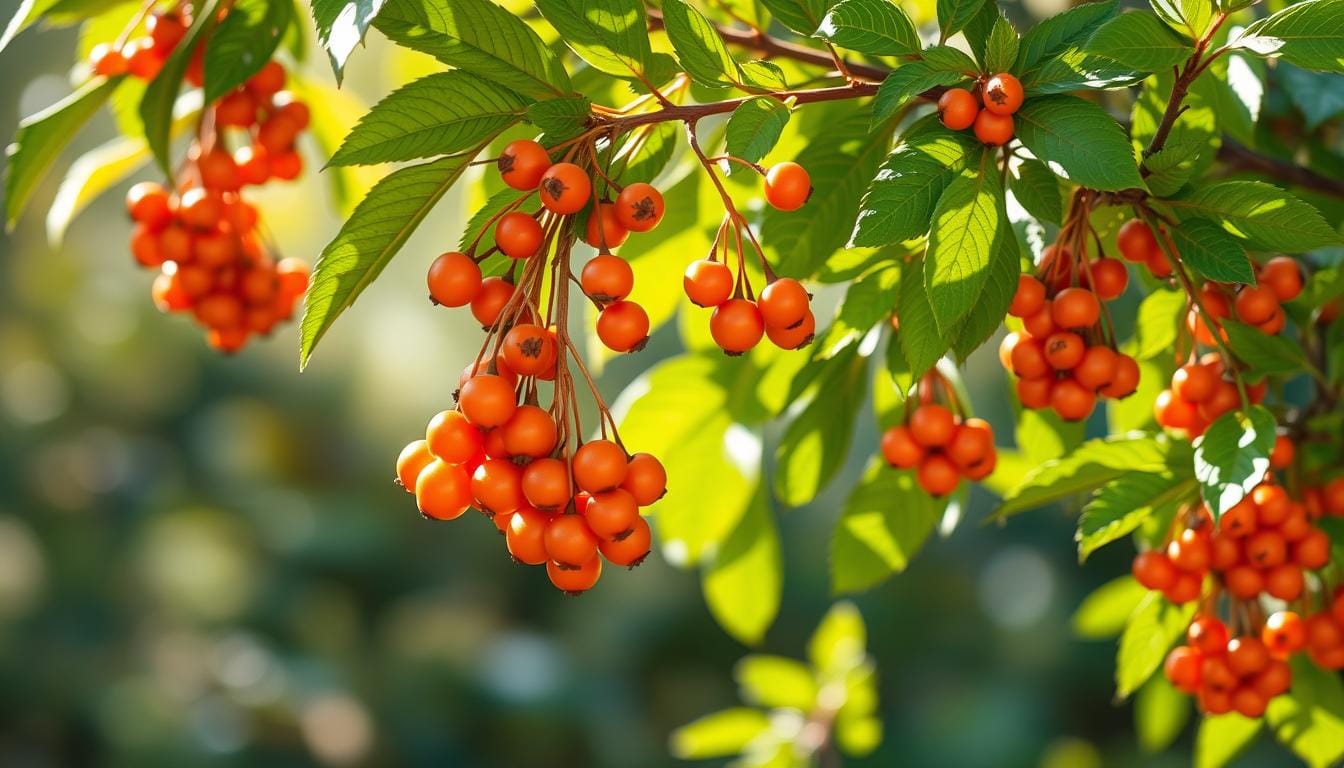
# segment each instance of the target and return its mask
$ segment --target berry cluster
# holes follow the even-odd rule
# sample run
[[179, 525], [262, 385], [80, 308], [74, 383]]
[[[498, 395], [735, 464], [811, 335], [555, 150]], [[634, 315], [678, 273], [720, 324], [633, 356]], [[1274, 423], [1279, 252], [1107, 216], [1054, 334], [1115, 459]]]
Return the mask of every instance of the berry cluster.
[[1344, 585], [1335, 589], [1332, 599], [1319, 612], [1309, 616], [1305, 621], [1305, 646], [1308, 656], [1316, 665], [1326, 669], [1335, 670], [1344, 669]]
[[516, 561], [532, 565], [544, 564], [555, 587], [575, 595], [593, 587], [601, 574], [601, 557], [613, 565], [634, 567], [649, 554], [651, 530], [639, 511], [665, 494], [666, 473], [656, 458], [643, 452], [629, 457], [619, 443], [601, 438], [581, 444], [571, 457], [556, 453], [561, 434], [551, 414], [534, 403], [515, 403], [516, 378], [508, 374], [488, 373], [469, 377], [460, 391], [457, 409], [440, 412], [428, 424], [425, 438], [406, 445], [397, 461], [398, 482], [414, 494], [423, 516], [438, 520], [454, 520], [474, 505], [489, 517], [506, 537], [507, 550]]
[[1122, 258], [1132, 263], [1146, 266], [1153, 276], [1160, 279], [1164, 279], [1173, 275], [1173, 266], [1166, 253], [1177, 253], [1174, 243], [1166, 232], [1162, 233], [1164, 243], [1160, 244], [1155, 233], [1148, 224], [1138, 219], [1131, 219], [1123, 224], [1119, 229], [1116, 236], [1117, 247]]
[[933, 496], [942, 497], [954, 491], [962, 478], [977, 481], [989, 476], [996, 466], [997, 458], [993, 432], [988, 422], [978, 418], [964, 418], [946, 406], [934, 402], [935, 390], [941, 383], [944, 393], [952, 391], [935, 371], [920, 382], [920, 404], [907, 412], [905, 422], [886, 430], [882, 436], [880, 447], [884, 460], [897, 469], [916, 469], [916, 480], [923, 490]]
[[[1180, 430], [1192, 438], [1200, 435], [1221, 415], [1240, 406], [1240, 395], [1234, 380], [1229, 375], [1230, 371], [1219, 352], [1210, 352], [1180, 367], [1173, 374], [1169, 388], [1160, 392], [1154, 403], [1154, 415], [1159, 425], [1167, 429]], [[1261, 403], [1267, 391], [1267, 382], [1246, 386], [1247, 399], [1252, 403]], [[1292, 450], [1291, 443], [1286, 443], [1288, 450]]]
[[[690, 301], [700, 307], [714, 309], [710, 319], [710, 333], [718, 346], [729, 356], [741, 355], [754, 348], [764, 336], [781, 349], [798, 349], [810, 343], [815, 335], [816, 321], [810, 307], [811, 296], [799, 281], [775, 276], [750, 230], [737, 212], [731, 208], [719, 230], [709, 256], [691, 263], [683, 275], [683, 288]], [[797, 210], [809, 199], [812, 189], [809, 175], [803, 167], [793, 162], [781, 162], [767, 170], [751, 165], [765, 177], [765, 198], [770, 205], [784, 211]], [[756, 296], [746, 272], [743, 232], [747, 233], [765, 274], [767, 285]], [[735, 243], [738, 269], [736, 279], [727, 263], [729, 249]]]
[[1113, 258], [1075, 259], [1072, 250], [1055, 244], [1044, 249], [1037, 275], [1021, 275], [1008, 314], [1022, 319], [1023, 331], [1007, 334], [999, 350], [1003, 366], [1017, 376], [1016, 390], [1022, 406], [1035, 409], [1051, 408], [1066, 421], [1085, 420], [1094, 410], [1098, 396], [1116, 399], [1127, 397], [1138, 388], [1139, 367], [1131, 357], [1116, 350], [1113, 326], [1101, 324], [1104, 303], [1122, 295], [1128, 283], [1128, 272], [1123, 263]]
[[1004, 72], [981, 78], [976, 85], [975, 92], [962, 88], [949, 88], [938, 98], [937, 107], [943, 125], [952, 130], [960, 131], [971, 127], [977, 139], [987, 146], [996, 147], [1007, 144], [1014, 137], [1014, 121], [1012, 116], [1024, 103], [1024, 88], [1014, 75]]
[[1211, 615], [1197, 615], [1187, 630], [1187, 644], [1172, 649], [1166, 659], [1164, 671], [1170, 682], [1179, 690], [1195, 697], [1199, 707], [1205, 714], [1216, 715], [1235, 711], [1249, 719], [1263, 716], [1270, 700], [1287, 692], [1292, 684], [1292, 673], [1286, 659], [1303, 647], [1305, 632], [1302, 619], [1292, 611], [1282, 611], [1269, 616], [1259, 633], [1250, 633], [1233, 637], [1224, 622]]
[[[127, 209], [136, 226], [129, 245], [138, 264], [160, 270], [151, 293], [161, 312], [190, 312], [207, 331], [209, 344], [225, 353], [240, 351], [251, 335], [268, 335], [276, 324], [290, 318], [308, 283], [308, 267], [298, 259], [277, 259], [260, 232], [258, 211], [242, 197], [243, 186], [263, 184], [273, 179], [292, 180], [300, 175], [303, 164], [293, 145], [310, 120], [309, 109], [285, 90], [286, 71], [278, 62], [267, 62], [247, 81], [206, 108], [181, 169], [175, 193], [152, 181], [134, 185], [127, 195]], [[188, 20], [174, 13], [158, 13], [145, 19], [149, 36], [122, 47], [102, 46], [95, 51], [94, 69], [97, 74], [132, 73], [136, 77], [154, 78], [168, 54], [182, 41]], [[203, 85], [202, 46], [198, 47], [184, 78], [194, 87]], [[240, 144], [235, 152], [228, 149], [231, 140]]]

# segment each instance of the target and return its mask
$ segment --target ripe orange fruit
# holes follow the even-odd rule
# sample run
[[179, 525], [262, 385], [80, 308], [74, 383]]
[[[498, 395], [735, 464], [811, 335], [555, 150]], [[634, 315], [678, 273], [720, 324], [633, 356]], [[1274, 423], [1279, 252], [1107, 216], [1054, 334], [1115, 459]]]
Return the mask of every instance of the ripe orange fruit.
[[483, 327], [488, 328], [494, 325], [498, 320], [500, 314], [513, 295], [516, 287], [503, 277], [494, 276], [483, 279], [480, 288], [470, 302], [472, 314]]
[[617, 352], [631, 352], [641, 350], [647, 339], [650, 325], [649, 317], [642, 306], [634, 302], [622, 300], [609, 304], [599, 312], [596, 327], [598, 338], [610, 349]]
[[648, 232], [657, 226], [662, 220], [665, 210], [664, 199], [660, 192], [651, 185], [643, 182], [636, 182], [627, 186], [619, 193], [615, 202], [615, 211], [617, 222], [627, 230], [635, 232]]
[[1080, 335], [1066, 331], [1059, 331], [1046, 338], [1043, 347], [1046, 360], [1054, 370], [1071, 370], [1081, 362], [1086, 352], [1086, 345]]
[[961, 470], [970, 470], [978, 467], [994, 453], [994, 440], [992, 430], [988, 422], [978, 418], [969, 418], [956, 428], [952, 438], [944, 448], [944, 452]]
[[590, 530], [601, 539], [606, 540], [618, 538], [630, 532], [640, 517], [637, 504], [631, 494], [620, 488], [593, 494], [583, 514]]
[[659, 460], [651, 454], [641, 452], [633, 455], [628, 462], [625, 476], [620, 486], [631, 494], [639, 506], [647, 506], [659, 500], [666, 492], [667, 475], [665, 469]]
[[472, 474], [470, 486], [473, 497], [482, 508], [494, 514], [509, 514], [526, 505], [526, 500], [523, 495], [521, 482], [522, 470], [519, 466], [508, 460], [490, 458], [481, 463]]
[[127, 195], [127, 208], [129, 216], [135, 221], [144, 225], [155, 232], [161, 230], [172, 222], [173, 216], [169, 195], [161, 185], [153, 182], [140, 182], [131, 187]]
[[506, 363], [510, 369], [522, 376], [537, 376], [554, 368], [557, 357], [556, 339], [545, 328], [531, 323], [519, 323], [509, 330], [502, 343], [502, 351]]
[[790, 328], [802, 322], [805, 315], [810, 311], [810, 296], [799, 281], [789, 278], [779, 278], [768, 284], [760, 293], [756, 304], [767, 327]]
[[614, 565], [632, 567], [641, 563], [650, 551], [651, 533], [648, 523], [643, 517], [637, 517], [633, 526], [627, 535], [615, 540], [604, 540], [599, 542], [599, 551], [606, 560]]
[[435, 415], [430, 421], [426, 430], [426, 439], [430, 452], [436, 457], [452, 464], [460, 464], [466, 462], [482, 450], [484, 442], [481, 432], [469, 422], [461, 412], [454, 410], [445, 410]]
[[1144, 222], [1138, 219], [1131, 219], [1121, 226], [1117, 234], [1117, 245], [1124, 259], [1137, 263], [1147, 264], [1154, 253], [1160, 253], [1160, 249], [1152, 229]]
[[687, 268], [683, 277], [683, 287], [688, 298], [696, 305], [702, 307], [716, 307], [729, 299], [733, 289], [733, 277], [729, 268], [721, 262], [702, 259], [691, 263]]
[[509, 526], [505, 533], [506, 537], [506, 546], [511, 556], [520, 562], [530, 565], [538, 565], [548, 560], [544, 539], [549, 517], [535, 508], [524, 506], [517, 509], [510, 518]]
[[1008, 115], [1000, 115], [986, 109], [980, 111], [977, 115], [974, 122], [974, 134], [983, 144], [993, 147], [1001, 146], [1012, 140], [1014, 133], [1014, 122], [1012, 117]]
[[916, 479], [919, 485], [929, 494], [936, 497], [944, 496], [955, 490], [960, 480], [960, 476], [956, 465], [942, 453], [932, 453], [925, 456], [919, 465], [916, 474]]
[[1046, 292], [1044, 285], [1034, 276], [1023, 274], [1019, 276], [1018, 286], [1008, 311], [1009, 315], [1022, 318], [1038, 313], [1045, 304]]
[[764, 334], [764, 321], [756, 304], [748, 299], [736, 298], [724, 302], [715, 309], [711, 317], [710, 324], [711, 335], [720, 348], [730, 355], [742, 354], [755, 346]]
[[1053, 392], [1056, 381], [1053, 377], [1043, 377], [1034, 379], [1022, 378], [1016, 382], [1015, 388], [1019, 401], [1023, 407], [1031, 409], [1040, 409], [1050, 406]]
[[1096, 324], [1100, 316], [1100, 305], [1096, 295], [1092, 291], [1082, 288], [1066, 288], [1058, 293], [1052, 301], [1051, 314], [1053, 322], [1060, 327], [1068, 329], [1086, 328]]
[[1150, 590], [1166, 590], [1176, 579], [1177, 571], [1165, 553], [1157, 550], [1148, 550], [1137, 555], [1132, 564], [1132, 574], [1141, 585]]
[[944, 126], [952, 130], [960, 131], [970, 127], [974, 122], [979, 109], [975, 96], [965, 89], [961, 88], [949, 88], [938, 98], [937, 107], [940, 119]]
[[1010, 362], [1013, 373], [1022, 379], [1039, 379], [1049, 376], [1053, 370], [1046, 356], [1043, 341], [1038, 338], [1029, 336], [1020, 338], [1013, 348], [1010, 354]]
[[470, 490], [470, 480], [465, 468], [440, 460], [435, 460], [429, 464], [420, 472], [415, 485], [415, 493], [418, 506], [423, 515], [437, 520], [451, 520], [461, 516], [469, 507], [473, 499]]
[[474, 260], [462, 253], [451, 251], [440, 255], [431, 265], [427, 274], [427, 285], [432, 300], [438, 304], [450, 307], [460, 307], [471, 303], [481, 288], [482, 278], [480, 269]]
[[495, 241], [501, 252], [512, 258], [525, 259], [536, 255], [542, 245], [544, 234], [540, 224], [530, 215], [517, 211], [512, 211], [500, 217], [495, 226]]
[[1098, 391], [1105, 389], [1112, 382], [1116, 375], [1119, 363], [1117, 353], [1107, 346], [1101, 344], [1087, 348], [1081, 360], [1073, 370], [1073, 377], [1082, 385], [1087, 388]]
[[577, 514], [561, 514], [552, 519], [547, 525], [544, 540], [547, 552], [551, 559], [563, 565], [580, 565], [587, 562], [596, 554], [598, 538], [589, 527], [584, 517]]
[[126, 56], [120, 51], [105, 43], [96, 44], [91, 50], [90, 59], [93, 73], [98, 76], [113, 77], [126, 74], [129, 66]]
[[1043, 339], [1047, 337], [1058, 329], [1053, 319], [1052, 312], [1053, 301], [1047, 299], [1038, 312], [1023, 318], [1023, 327], [1028, 334], [1039, 339]]
[[597, 439], [585, 443], [574, 453], [571, 465], [574, 480], [580, 489], [593, 494], [619, 487], [625, 477], [628, 459], [624, 450], [615, 443], [604, 439]]
[[981, 93], [985, 109], [996, 115], [1010, 115], [1016, 112], [1021, 106], [1024, 100], [1024, 90], [1019, 80], [1010, 73], [999, 73], [991, 77], [984, 83]]
[[580, 283], [586, 295], [601, 304], [605, 304], [626, 298], [633, 289], [634, 279], [633, 271], [626, 260], [611, 254], [599, 254], [585, 265], [580, 276]]
[[770, 341], [780, 348], [786, 350], [796, 350], [810, 343], [815, 336], [816, 324], [815, 318], [812, 312], [808, 311], [798, 323], [791, 327], [785, 327], [766, 325], [766, 334]]
[[1171, 379], [1171, 390], [1178, 397], [1190, 403], [1198, 404], [1206, 401], [1212, 397], [1221, 383], [1221, 377], [1209, 367], [1199, 363], [1189, 363], [1177, 369]]
[[908, 425], [911, 436], [915, 442], [924, 447], [931, 448], [946, 445], [952, 438], [957, 426], [955, 417], [949, 409], [936, 403], [929, 403], [918, 407], [909, 416]]
[[525, 404], [517, 407], [509, 421], [500, 428], [503, 438], [504, 448], [513, 456], [539, 458], [548, 454], [555, 449], [558, 438], [558, 431], [555, 421], [547, 411], [534, 404]]
[[568, 467], [563, 461], [553, 458], [541, 458], [531, 462], [524, 467], [522, 482], [524, 495], [533, 506], [546, 511], [559, 509], [570, 501], [572, 494]]
[[766, 171], [764, 193], [768, 203], [779, 210], [788, 211], [796, 210], [806, 203], [812, 192], [809, 174], [802, 166], [794, 162], [787, 161], [776, 164]]
[[521, 191], [529, 191], [537, 188], [544, 174], [551, 164], [549, 155], [540, 144], [531, 140], [521, 139], [514, 141], [507, 145], [496, 162], [501, 178], [508, 186]]
[[430, 453], [426, 440], [419, 439], [407, 444], [398, 457], [396, 464], [397, 482], [409, 493], [414, 493], [417, 479], [421, 471], [433, 461], [435, 457]]
[[904, 469], [908, 469], [917, 465], [922, 459], [924, 455], [924, 448], [914, 440], [909, 428], [903, 425], [899, 425], [888, 429], [883, 434], [880, 444], [880, 449], [884, 458], [891, 466]]
[[461, 411], [472, 424], [480, 428], [489, 429], [503, 425], [513, 416], [516, 409], [516, 396], [513, 385], [499, 375], [483, 374], [471, 377], [461, 388], [459, 395], [459, 407]]
[[1294, 259], [1284, 256], [1280, 256], [1270, 259], [1261, 269], [1259, 277], [1262, 284], [1269, 285], [1280, 302], [1285, 302], [1293, 300], [1301, 293], [1303, 286], [1302, 274], [1298, 264]]
[[613, 203], [601, 203], [596, 212], [590, 214], [586, 225], [584, 241], [591, 246], [600, 250], [615, 248], [624, 243], [628, 237], [629, 231], [619, 222]]
[[1051, 405], [1057, 414], [1066, 421], [1078, 421], [1088, 418], [1095, 406], [1095, 396], [1094, 392], [1081, 384], [1075, 379], [1069, 378], [1058, 381], [1051, 392]]
[[546, 562], [547, 573], [554, 586], [567, 594], [578, 595], [592, 588], [600, 578], [601, 572], [601, 559], [595, 555], [579, 567], [567, 567], [552, 560]]
[[1101, 258], [1091, 262], [1088, 268], [1090, 275], [1089, 283], [1099, 298], [1104, 301], [1111, 301], [1122, 295], [1127, 288], [1129, 273], [1123, 262], [1112, 258]]
[[561, 162], [550, 166], [542, 175], [539, 185], [541, 202], [550, 211], [563, 215], [573, 214], [583, 209], [592, 198], [592, 189], [590, 177], [583, 169], [573, 163]]

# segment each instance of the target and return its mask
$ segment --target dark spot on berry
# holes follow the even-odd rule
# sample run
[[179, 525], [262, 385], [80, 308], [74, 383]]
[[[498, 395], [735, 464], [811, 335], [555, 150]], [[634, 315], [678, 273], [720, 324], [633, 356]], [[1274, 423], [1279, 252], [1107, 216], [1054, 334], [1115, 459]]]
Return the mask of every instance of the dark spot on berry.
[[549, 177], [542, 182], [541, 187], [543, 193], [549, 196], [554, 200], [558, 200], [568, 188], [560, 178], [556, 177]]
[[646, 196], [633, 204], [633, 218], [637, 221], [644, 221], [656, 217], [656, 209], [653, 201], [650, 197]]
[[542, 339], [533, 337], [525, 340], [519, 345], [519, 349], [525, 357], [532, 358], [540, 358], [543, 347], [543, 343]]
[[1001, 86], [996, 86], [988, 90], [988, 96], [991, 101], [1000, 106], [1004, 105], [1007, 101], [1007, 94]]
[[500, 156], [497, 160], [497, 166], [500, 173], [505, 174], [509, 173], [514, 167], [516, 163], [516, 157], [508, 152]]

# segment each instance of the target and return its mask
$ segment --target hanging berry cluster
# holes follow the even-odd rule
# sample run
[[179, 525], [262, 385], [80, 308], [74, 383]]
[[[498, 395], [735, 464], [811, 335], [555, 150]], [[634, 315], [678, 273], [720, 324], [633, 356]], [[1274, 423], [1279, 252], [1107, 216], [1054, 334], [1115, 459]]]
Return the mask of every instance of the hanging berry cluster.
[[[252, 335], [268, 335], [277, 324], [290, 318], [308, 283], [308, 266], [299, 259], [279, 259], [261, 229], [258, 210], [243, 198], [243, 187], [299, 177], [303, 165], [294, 143], [310, 121], [309, 109], [285, 89], [286, 72], [281, 64], [270, 60], [245, 83], [204, 108], [188, 152], [177, 170], [177, 188], [172, 191], [154, 182], [137, 183], [128, 193], [127, 208], [136, 226], [131, 237], [131, 253], [142, 267], [161, 270], [151, 290], [156, 306], [163, 312], [189, 312], [206, 331], [212, 347], [229, 354], [240, 350]], [[152, 14], [145, 20], [149, 36], [123, 46], [101, 46], [94, 51], [93, 71], [106, 75], [129, 73], [148, 80], [157, 75], [165, 59], [182, 40], [189, 19], [178, 11]], [[204, 42], [196, 50], [184, 78], [191, 86], [202, 87]]]
[[1269, 702], [1276, 697], [1288, 692], [1292, 684], [1292, 671], [1286, 660], [1304, 647], [1305, 631], [1301, 617], [1292, 611], [1280, 611], [1271, 615], [1261, 623], [1259, 631], [1240, 614], [1236, 617], [1245, 627], [1246, 633], [1233, 636], [1225, 622], [1212, 615], [1197, 615], [1187, 630], [1187, 644], [1176, 647], [1167, 656], [1164, 669], [1167, 678], [1178, 690], [1195, 697], [1200, 710], [1213, 716], [1234, 711], [1248, 718], [1258, 718], [1264, 715]]
[[1011, 73], [1004, 72], [982, 76], [975, 82], [974, 91], [963, 88], [949, 88], [938, 98], [937, 107], [942, 124], [951, 130], [960, 131], [970, 128], [978, 140], [987, 146], [1000, 147], [1011, 141], [1015, 133], [1013, 116], [1024, 103], [1024, 90], [1019, 80]]
[[1000, 348], [1000, 362], [1017, 377], [1016, 392], [1023, 407], [1035, 409], [1051, 408], [1065, 421], [1085, 420], [1094, 410], [1098, 397], [1117, 399], [1128, 397], [1138, 388], [1140, 370], [1134, 358], [1117, 351], [1114, 327], [1104, 306], [1124, 293], [1128, 283], [1128, 271], [1121, 261], [1103, 256], [1091, 260], [1088, 256], [1088, 225], [1085, 218], [1074, 216], [1061, 230], [1059, 240], [1044, 249], [1035, 275], [1022, 274], [1008, 313], [1022, 320], [1022, 331], [1007, 334]]
[[[935, 368], [918, 383], [913, 409], [907, 399], [906, 418], [902, 424], [887, 429], [881, 437], [880, 451], [888, 464], [899, 469], [915, 469], [917, 482], [924, 491], [937, 498], [954, 492], [962, 478], [974, 481], [982, 480], [993, 472], [997, 462], [993, 431], [987, 421], [972, 417], [963, 417], [951, 386]], [[948, 404], [937, 402], [940, 398]]]

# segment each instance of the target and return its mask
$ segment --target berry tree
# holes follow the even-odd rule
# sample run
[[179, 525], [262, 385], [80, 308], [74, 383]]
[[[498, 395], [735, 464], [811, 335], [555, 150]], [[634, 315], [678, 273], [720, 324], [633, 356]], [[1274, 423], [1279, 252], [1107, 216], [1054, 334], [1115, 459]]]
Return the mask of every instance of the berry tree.
[[[606, 565], [635, 567], [655, 548], [676, 565], [700, 569], [709, 610], [740, 641], [759, 641], [779, 610], [783, 567], [774, 510], [810, 503], [836, 479], [851, 450], [874, 457], [843, 505], [828, 547], [835, 592], [864, 591], [902, 570], [935, 530], [955, 527], [977, 482], [1000, 497], [993, 522], [1056, 502], [1078, 508], [1079, 558], [1124, 538], [1136, 547], [1133, 569], [1087, 601], [1082, 612], [1118, 633], [1117, 695], [1185, 714], [1184, 693], [1201, 713], [1201, 760], [1226, 760], [1264, 728], [1313, 766], [1344, 758], [1344, 463], [1343, 152], [1344, 0], [1153, 2], [1150, 10], [1089, 1], [1036, 23], [986, 0], [939, 0], [933, 9], [883, 0], [764, 0], [760, 3], [612, 0], [311, 2], [311, 17], [337, 81], [370, 30], [443, 66], [385, 96], [343, 136], [331, 137], [326, 90], [288, 73], [283, 62], [303, 57], [308, 23], [289, 0], [104, 3], [42, 0], [23, 3], [4, 40], [33, 23], [82, 23], [88, 47], [72, 96], [22, 122], [11, 150], [5, 214], [12, 225], [72, 134], [109, 101], [127, 137], [74, 163], [47, 220], [54, 236], [87, 201], [155, 159], [159, 178], [130, 187], [130, 254], [157, 270], [152, 297], [165, 312], [190, 312], [224, 353], [272, 330], [303, 296], [300, 367], [449, 191], [459, 187], [472, 212], [459, 242], [423, 259], [430, 304], [472, 313], [483, 335], [444, 408], [396, 460], [396, 476], [425, 518], [452, 521], [474, 507], [499, 527], [508, 554], [572, 595], [595, 587]], [[765, 715], [737, 712], [679, 733], [673, 750], [691, 758], [741, 752], [750, 765], [811, 761], [818, 727], [858, 755], [877, 743], [868, 682], [821, 707], [827, 676], [871, 678], [860, 644], [841, 669], [776, 665], [811, 696], [806, 705], [762, 691], [760, 705], [821, 712], [816, 726], [764, 748]], [[278, 256], [244, 190], [303, 172], [294, 141], [311, 128], [339, 199], [348, 168], [398, 163], [357, 203], [312, 267]], [[962, 368], [995, 342], [1018, 419], [996, 430], [976, 415]], [[676, 349], [610, 405], [596, 385], [593, 368], [661, 338]], [[882, 434], [878, 445], [850, 445], [869, 403]], [[863, 625], [844, 607], [827, 624]]]

